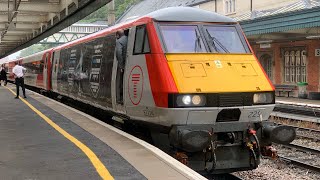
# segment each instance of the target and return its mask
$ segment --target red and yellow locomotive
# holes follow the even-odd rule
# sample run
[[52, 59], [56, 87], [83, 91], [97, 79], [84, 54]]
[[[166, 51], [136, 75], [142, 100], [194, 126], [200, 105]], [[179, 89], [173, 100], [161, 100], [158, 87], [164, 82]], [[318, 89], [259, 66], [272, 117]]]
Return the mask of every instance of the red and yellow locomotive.
[[[253, 169], [257, 167], [262, 153], [267, 154], [271, 142], [288, 143], [295, 138], [295, 130], [284, 126], [274, 126], [267, 120], [275, 105], [274, 88], [252, 51], [243, 33], [239, 24], [232, 19], [218, 14], [194, 8], [182, 7], [176, 7], [159, 10], [142, 17], [122, 23], [66, 44], [37, 54], [12, 61], [20, 61], [27, 69], [25, 84], [64, 95], [116, 114], [122, 121], [138, 123], [150, 129], [153, 135], [165, 134], [164, 138], [156, 138], [168, 143], [177, 154], [183, 154], [187, 159], [189, 165], [196, 170], [209, 170], [214, 173]], [[119, 71], [116, 53], [117, 31], [124, 30], [127, 35], [127, 41], [125, 53], [125, 65], [123, 75]], [[116, 84], [123, 77], [122, 86]], [[124, 94], [122, 98], [116, 94]]]

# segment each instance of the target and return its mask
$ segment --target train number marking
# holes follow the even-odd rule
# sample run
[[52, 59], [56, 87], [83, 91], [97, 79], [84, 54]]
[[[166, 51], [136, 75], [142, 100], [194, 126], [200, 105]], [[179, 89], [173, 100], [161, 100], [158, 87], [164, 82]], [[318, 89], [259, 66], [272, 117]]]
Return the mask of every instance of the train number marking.
[[155, 117], [155, 115], [153, 111], [151, 110], [146, 109], [148, 110], [143, 110], [145, 116], [151, 117]]
[[249, 112], [248, 118], [257, 118], [261, 116], [259, 115], [262, 115], [261, 111], [251, 111], [253, 112]]

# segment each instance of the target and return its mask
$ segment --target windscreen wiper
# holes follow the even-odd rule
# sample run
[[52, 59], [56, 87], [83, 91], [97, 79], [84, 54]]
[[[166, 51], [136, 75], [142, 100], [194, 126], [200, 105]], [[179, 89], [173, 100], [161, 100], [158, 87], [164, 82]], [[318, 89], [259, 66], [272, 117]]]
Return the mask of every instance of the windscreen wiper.
[[227, 53], [229, 53], [229, 52], [225, 46], [216, 38], [209, 33], [208, 29], [206, 29], [206, 31], [208, 35], [212, 42], [213, 47], [215, 48], [216, 52], [219, 52], [217, 46], [216, 48], [215, 41], [221, 48], [222, 49]]
[[200, 41], [200, 36], [198, 34], [197, 30], [195, 29], [196, 38], [195, 43], [194, 52], [197, 52], [198, 47], [198, 45], [200, 49], [202, 49]]

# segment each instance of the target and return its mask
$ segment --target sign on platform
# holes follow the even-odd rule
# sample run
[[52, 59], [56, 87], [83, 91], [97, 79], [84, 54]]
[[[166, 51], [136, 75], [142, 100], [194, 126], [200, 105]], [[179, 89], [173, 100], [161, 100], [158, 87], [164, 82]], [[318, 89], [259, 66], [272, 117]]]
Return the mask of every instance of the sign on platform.
[[267, 44], [260, 44], [260, 48], [271, 48], [271, 44], [269, 43]]

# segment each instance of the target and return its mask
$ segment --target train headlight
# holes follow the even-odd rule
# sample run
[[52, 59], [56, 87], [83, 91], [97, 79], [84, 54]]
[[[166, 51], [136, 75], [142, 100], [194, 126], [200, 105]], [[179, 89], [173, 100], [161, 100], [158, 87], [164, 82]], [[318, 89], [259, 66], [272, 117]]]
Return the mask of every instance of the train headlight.
[[256, 104], [270, 104], [274, 102], [274, 95], [271, 93], [256, 93], [255, 95], [254, 93], [253, 99], [253, 103]]
[[191, 97], [188, 95], [186, 95], [182, 97], [182, 101], [184, 105], [190, 105], [191, 101]]
[[194, 105], [198, 105], [201, 104], [202, 99], [201, 96], [197, 95], [194, 95], [192, 98], [192, 102]]
[[206, 103], [206, 99], [204, 95], [178, 95], [176, 99], [176, 105], [179, 107], [185, 107], [200, 106], [204, 106]]

